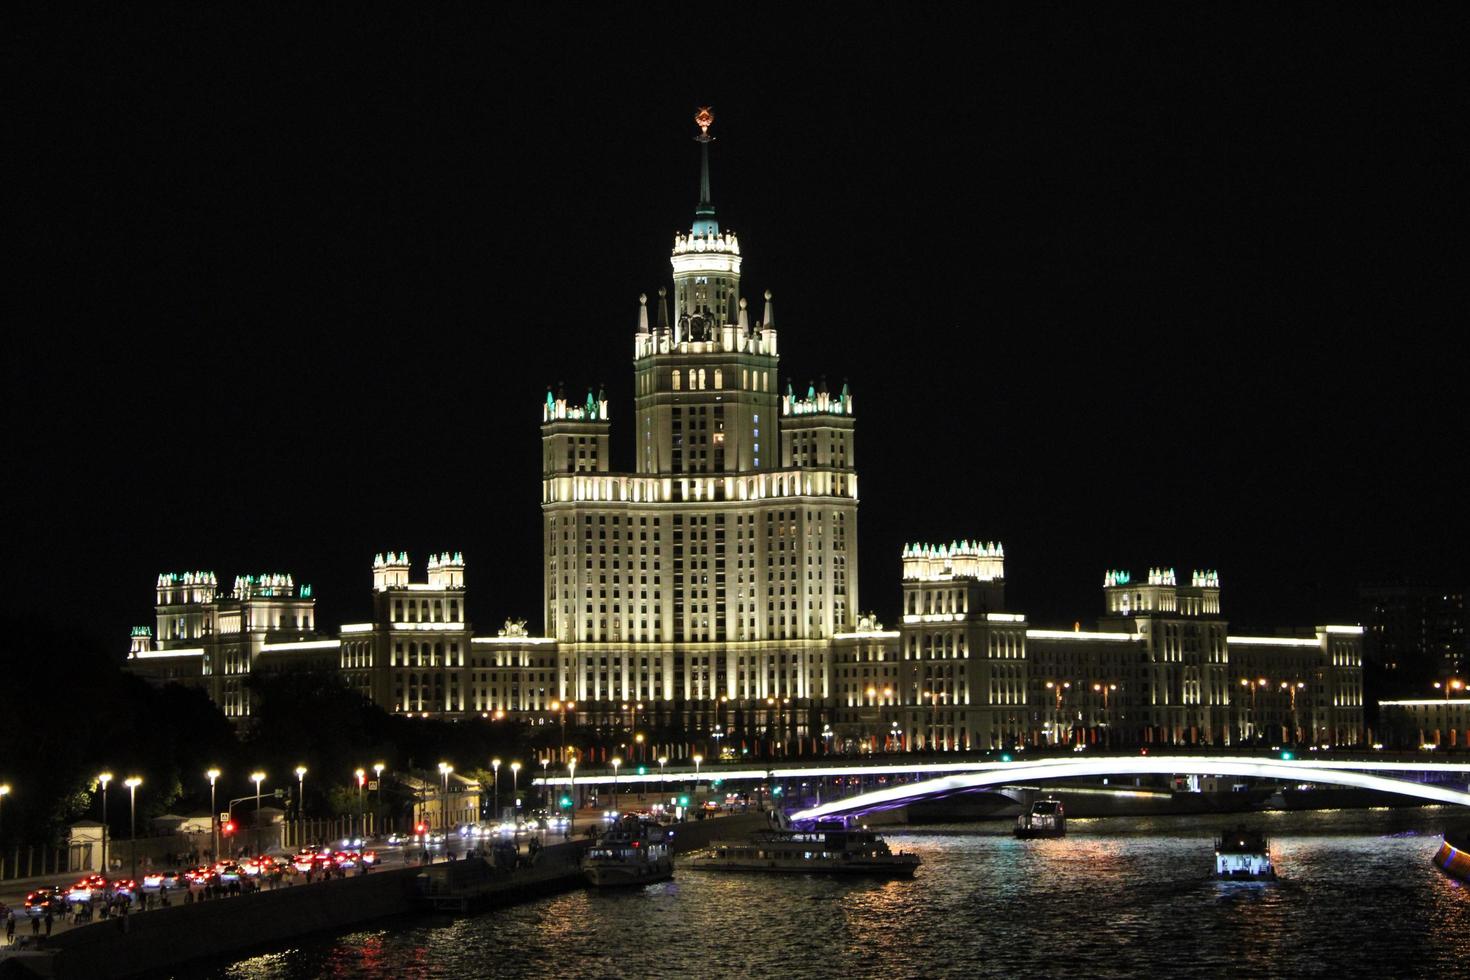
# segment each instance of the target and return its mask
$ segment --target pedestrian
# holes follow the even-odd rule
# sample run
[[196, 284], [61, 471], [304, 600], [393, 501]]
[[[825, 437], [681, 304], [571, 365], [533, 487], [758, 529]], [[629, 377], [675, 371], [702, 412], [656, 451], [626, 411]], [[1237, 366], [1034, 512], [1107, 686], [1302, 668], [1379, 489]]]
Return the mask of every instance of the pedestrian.
[[52, 912], [48, 906], [44, 915], [45, 935], [49, 938], [52, 932], [54, 918]]
[[16, 924], [16, 917], [13, 909], [7, 911], [5, 918], [6, 920], [6, 937], [7, 945], [13, 944]]
[[39, 917], [32, 916], [31, 920], [33, 936], [39, 936], [40, 931], [41, 921]]

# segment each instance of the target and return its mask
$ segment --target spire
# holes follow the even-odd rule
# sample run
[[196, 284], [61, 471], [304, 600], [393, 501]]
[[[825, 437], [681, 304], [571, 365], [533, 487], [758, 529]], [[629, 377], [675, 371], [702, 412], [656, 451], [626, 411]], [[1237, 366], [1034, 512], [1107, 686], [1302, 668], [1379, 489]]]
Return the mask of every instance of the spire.
[[639, 299], [638, 333], [642, 334], [647, 334], [649, 330], [647, 303], [647, 298], [646, 294], [640, 293]]
[[707, 132], [715, 119], [709, 107], [701, 107], [694, 120], [702, 132], [694, 139], [701, 144], [700, 193], [691, 234], [697, 237], [713, 237], [719, 233], [718, 223], [715, 217], [715, 210], [711, 200], [708, 147], [713, 138]]
[[738, 315], [738, 326], [742, 334], [750, 332], [750, 327], [747, 309], [748, 304], [746, 299], [743, 296], [739, 301], [738, 306], [739, 310]]
[[774, 325], [773, 320], [773, 307], [772, 292], [768, 289], [764, 293], [765, 304], [762, 325], [764, 329], [772, 329]]
[[658, 291], [659, 300], [658, 309], [658, 319], [657, 323], [658, 329], [662, 332], [667, 332], [669, 328], [669, 324], [667, 300], [667, 291], [666, 287], [661, 286]]

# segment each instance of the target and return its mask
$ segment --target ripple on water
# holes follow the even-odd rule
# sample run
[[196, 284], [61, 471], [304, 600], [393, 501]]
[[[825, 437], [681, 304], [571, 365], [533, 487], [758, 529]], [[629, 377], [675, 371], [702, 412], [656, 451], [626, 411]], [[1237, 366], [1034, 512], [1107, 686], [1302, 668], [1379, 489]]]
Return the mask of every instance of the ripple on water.
[[1271, 834], [1284, 880], [1269, 886], [1218, 885], [1212, 878], [1212, 839], [1238, 819], [1208, 817], [1073, 821], [1065, 840], [1019, 842], [990, 825], [928, 829], [924, 835], [890, 834], [893, 844], [919, 854], [925, 862], [914, 881], [855, 881], [809, 876], [784, 877], [681, 871], [675, 879], [637, 892], [574, 892], [467, 918], [432, 917], [312, 940], [295, 948], [192, 969], [181, 975], [250, 980], [301, 980], [318, 977], [458, 978], [485, 977], [567, 978], [768, 976], [860, 978], [1082, 976], [1088, 977], [1274, 975], [1465, 977], [1470, 959], [1470, 890], [1439, 873], [1430, 863], [1447, 810], [1427, 809], [1259, 814], [1250, 819]]

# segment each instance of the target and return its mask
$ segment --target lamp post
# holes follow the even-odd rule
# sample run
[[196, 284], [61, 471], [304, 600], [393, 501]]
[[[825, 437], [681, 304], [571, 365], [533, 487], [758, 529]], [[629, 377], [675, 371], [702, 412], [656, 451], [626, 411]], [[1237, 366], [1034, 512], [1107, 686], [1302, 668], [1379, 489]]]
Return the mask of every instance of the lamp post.
[[501, 764], [501, 759], [497, 758], [491, 759], [491, 763], [494, 775], [494, 792], [493, 819], [499, 824], [501, 809], [499, 804], [498, 775]]
[[[549, 757], [543, 757], [539, 760], [543, 768], [543, 800], [549, 802], [550, 798], [550, 791], [547, 783], [548, 775]], [[554, 811], [555, 808], [548, 806], [548, 810]]]
[[448, 846], [447, 842], [448, 820], [448, 778], [453, 769], [452, 765], [441, 761], [438, 765], [438, 770], [441, 775], [443, 790], [441, 798], [441, 828], [446, 838], [446, 851]]
[[575, 821], [576, 805], [577, 801], [575, 791], [575, 777], [576, 759], [574, 757], [568, 760], [569, 778], [569, 797], [571, 804], [568, 827], [568, 837], [570, 837], [574, 831]]
[[[1110, 715], [1109, 708], [1109, 693], [1117, 690], [1117, 684], [1113, 684], [1093, 683], [1093, 691], [1101, 693], [1103, 701], [1103, 717], [1099, 727], [1110, 728], [1109, 719]], [[1111, 732], [1104, 733], [1109, 737], [1104, 741], [1110, 741]]]
[[567, 759], [566, 733], [566, 713], [575, 709], [575, 701], [552, 701], [552, 708], [559, 711], [560, 725], [560, 735], [561, 755], [562, 759]]
[[[3, 801], [5, 796], [9, 795], [11, 788], [10, 784], [6, 783], [0, 783], [0, 815], [3, 815]], [[0, 824], [0, 829], [3, 829], [3, 824]]]
[[699, 780], [699, 776], [700, 766], [704, 757], [700, 754], [694, 754], [692, 757], [692, 761], [694, 762], [696, 770], [696, 787]]
[[613, 769], [613, 794], [614, 812], [618, 811], [618, 785], [617, 780], [619, 767], [622, 762], [622, 758], [614, 756], [610, 761]]
[[256, 790], [255, 796], [257, 805], [254, 822], [254, 838], [256, 855], [260, 853], [261, 790], [261, 784], [266, 777], [264, 771], [255, 771], [250, 776], [250, 780], [254, 782]]
[[218, 860], [219, 837], [219, 818], [216, 801], [216, 782], [222, 772], [217, 768], [211, 768], [204, 773], [210, 782], [211, 803], [212, 846], [211, 855], [211, 862]]
[[522, 764], [517, 761], [513, 761], [510, 765], [513, 781], [513, 789], [512, 793], [513, 801], [513, 807], [518, 810], [519, 809], [518, 792], [518, 771], [522, 768]]
[[[298, 825], [304, 818], [304, 776], [308, 770], [304, 765], [299, 765], [293, 770], [298, 779]], [[296, 843], [301, 844], [300, 839]]]
[[130, 793], [130, 863], [131, 869], [130, 878], [136, 881], [136, 789], [142, 782], [141, 777], [133, 776], [126, 779], [124, 783]]
[[1299, 730], [1296, 703], [1297, 692], [1306, 686], [1304, 682], [1291, 683], [1283, 681], [1280, 685], [1282, 689], [1287, 691], [1289, 695], [1291, 719], [1291, 734], [1293, 743], [1299, 742]]
[[107, 813], [108, 805], [108, 786], [114, 777], [111, 772], [102, 772], [97, 776], [102, 802], [102, 850], [101, 861], [103, 874], [108, 870], [108, 844], [109, 830]]
[[361, 838], [365, 836], [363, 801], [363, 792], [365, 784], [365, 770], [359, 766], [355, 771], [358, 793], [357, 837]]
[[660, 766], [660, 778], [661, 794], [667, 792], [665, 776], [665, 767], [668, 761], [667, 756], [660, 756], [657, 760]]
[[381, 815], [382, 798], [382, 781], [381, 777], [382, 773], [386, 767], [385, 763], [380, 762], [373, 765], [377, 797], [375, 809], [374, 832], [378, 830], [376, 819], [377, 816]]

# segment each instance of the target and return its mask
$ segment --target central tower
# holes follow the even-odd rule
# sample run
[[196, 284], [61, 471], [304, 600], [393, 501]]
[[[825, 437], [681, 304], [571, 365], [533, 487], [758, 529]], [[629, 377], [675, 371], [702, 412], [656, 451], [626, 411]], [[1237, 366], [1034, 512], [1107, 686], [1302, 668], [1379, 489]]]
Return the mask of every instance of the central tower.
[[647, 293], [640, 297], [634, 347], [636, 455], [632, 472], [614, 473], [608, 459], [609, 404], [601, 394], [581, 405], [549, 392], [543, 410], [546, 633], [557, 638], [562, 659], [560, 696], [593, 711], [646, 703], [650, 711], [689, 714], [746, 710], [745, 723], [773, 709], [797, 720], [796, 705], [819, 703], [828, 693], [831, 637], [852, 627], [857, 607], [857, 488], [853, 449], [853, 401], [845, 385], [838, 395], [812, 382], [800, 397], [779, 383], [777, 336], [769, 291], [758, 320], [740, 294], [741, 250], [736, 233], [719, 227], [710, 189], [711, 111], [704, 107], [695, 118], [700, 157], [699, 197], [688, 233], [675, 233], [671, 258], [673, 289], [659, 288], [651, 311]]

